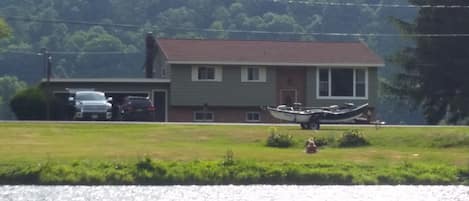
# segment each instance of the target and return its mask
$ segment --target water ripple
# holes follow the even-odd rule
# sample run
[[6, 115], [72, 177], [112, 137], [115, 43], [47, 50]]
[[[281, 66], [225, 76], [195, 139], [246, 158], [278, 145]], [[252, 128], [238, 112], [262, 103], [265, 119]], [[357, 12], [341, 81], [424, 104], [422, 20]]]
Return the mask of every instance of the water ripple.
[[181, 200], [194, 201], [203, 201], [207, 200], [214, 201], [218, 200], [222, 201], [250, 201], [254, 200], [265, 201], [282, 200], [309, 201], [313, 200], [332, 201], [368, 201], [372, 200], [387, 201], [398, 201], [402, 200], [421, 201], [469, 201], [469, 186], [292, 186], [294, 185], [284, 186], [255, 185], [249, 186], [235, 186], [229, 185], [227, 186], [0, 186], [0, 201], [115, 201], [145, 201], [154, 200], [177, 201]]

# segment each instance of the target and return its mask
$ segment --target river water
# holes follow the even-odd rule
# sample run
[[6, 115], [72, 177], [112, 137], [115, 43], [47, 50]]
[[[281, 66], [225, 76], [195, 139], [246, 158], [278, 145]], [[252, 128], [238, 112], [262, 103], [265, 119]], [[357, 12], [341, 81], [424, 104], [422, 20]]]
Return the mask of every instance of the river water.
[[469, 186], [290, 186], [275, 186], [263, 185], [241, 186], [231, 186], [226, 186], [0, 186], [0, 201], [37, 201], [139, 201], [162, 200], [173, 200], [196, 201], [203, 200], [218, 201], [269, 201], [273, 200], [300, 201], [314, 201], [318, 200], [327, 201], [368, 201], [372, 200], [387, 201], [469, 201]]

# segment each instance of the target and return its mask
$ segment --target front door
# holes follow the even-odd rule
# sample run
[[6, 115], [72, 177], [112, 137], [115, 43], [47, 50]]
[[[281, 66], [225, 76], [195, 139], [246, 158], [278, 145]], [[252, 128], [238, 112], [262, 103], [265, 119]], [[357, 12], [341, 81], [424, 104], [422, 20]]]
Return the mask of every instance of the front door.
[[277, 70], [277, 105], [287, 105], [291, 106], [294, 102], [305, 103], [305, 98], [306, 76], [306, 69], [302, 67], [278, 67]]

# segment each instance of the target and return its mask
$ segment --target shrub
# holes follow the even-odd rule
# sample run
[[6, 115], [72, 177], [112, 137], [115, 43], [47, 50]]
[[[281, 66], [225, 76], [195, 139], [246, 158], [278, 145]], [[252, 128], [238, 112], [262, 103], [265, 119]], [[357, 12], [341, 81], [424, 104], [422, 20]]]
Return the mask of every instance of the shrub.
[[371, 144], [365, 138], [361, 132], [357, 130], [351, 130], [343, 133], [342, 137], [338, 139], [338, 146], [341, 147], [352, 147], [365, 146]]
[[329, 145], [333, 143], [334, 139], [330, 139], [323, 137], [314, 137], [314, 141], [317, 147], [320, 147]]
[[41, 89], [37, 87], [32, 87], [21, 91], [14, 96], [10, 102], [11, 109], [15, 114], [18, 119], [23, 120], [44, 120], [46, 117], [46, 103], [47, 99], [45, 95]]
[[285, 134], [280, 134], [276, 132], [278, 131], [274, 128], [275, 129], [270, 129], [270, 135], [267, 140], [266, 145], [270, 147], [274, 147], [285, 148], [292, 146], [294, 143], [293, 137], [291, 135]]

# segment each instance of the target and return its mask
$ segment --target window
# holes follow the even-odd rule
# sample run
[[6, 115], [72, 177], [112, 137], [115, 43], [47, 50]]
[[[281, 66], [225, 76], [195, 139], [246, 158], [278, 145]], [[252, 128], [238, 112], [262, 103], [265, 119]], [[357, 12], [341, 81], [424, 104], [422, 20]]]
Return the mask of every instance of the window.
[[247, 112], [246, 115], [246, 121], [249, 122], [259, 122], [260, 120], [260, 113], [258, 112]]
[[205, 122], [210, 122], [214, 121], [214, 113], [212, 112], [198, 111], [200, 112], [194, 112], [194, 121]]
[[329, 73], [328, 69], [320, 69], [319, 72], [319, 95], [322, 96], [329, 96]]
[[354, 72], [356, 72], [356, 77], [355, 88], [356, 94], [354, 94], [358, 97], [366, 97], [366, 71], [362, 69], [358, 69]]
[[248, 72], [247, 76], [248, 80], [247, 78], [248, 81], [253, 81], [261, 79], [259, 77], [259, 68], [247, 68], [247, 74]]
[[242, 82], [266, 82], [266, 69], [263, 67], [243, 67], [241, 71], [241, 77]]
[[367, 79], [368, 75], [366, 69], [342, 68], [318, 68], [317, 83], [317, 92], [318, 98], [367, 98], [367, 86], [368, 84]]
[[354, 96], [353, 87], [353, 76], [354, 70], [352, 69], [331, 69], [331, 96], [338, 96], [347, 97]]
[[214, 80], [215, 78], [215, 69], [210, 67], [199, 67], [198, 70], [198, 80]]
[[192, 81], [222, 81], [222, 71], [221, 67], [205, 66], [194, 66], [192, 69]]

